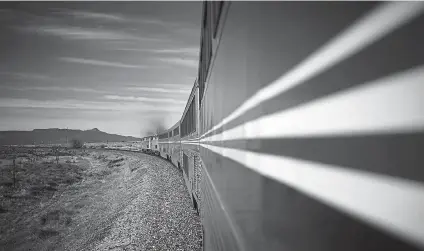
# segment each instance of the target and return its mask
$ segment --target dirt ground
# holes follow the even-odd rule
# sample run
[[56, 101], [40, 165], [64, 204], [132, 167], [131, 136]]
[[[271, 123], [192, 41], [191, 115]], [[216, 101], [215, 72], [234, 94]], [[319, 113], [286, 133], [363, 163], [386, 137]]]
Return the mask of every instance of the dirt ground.
[[183, 182], [182, 172], [168, 162], [157, 157], [138, 153], [93, 150], [85, 154], [80, 152], [72, 156], [60, 156], [58, 165], [54, 156], [44, 156], [34, 163], [26, 158], [18, 158], [15, 162], [16, 183], [13, 182], [13, 161], [6, 155], [2, 155], [0, 161], [0, 250], [201, 250], [201, 228], [199, 218], [191, 205], [191, 201]]

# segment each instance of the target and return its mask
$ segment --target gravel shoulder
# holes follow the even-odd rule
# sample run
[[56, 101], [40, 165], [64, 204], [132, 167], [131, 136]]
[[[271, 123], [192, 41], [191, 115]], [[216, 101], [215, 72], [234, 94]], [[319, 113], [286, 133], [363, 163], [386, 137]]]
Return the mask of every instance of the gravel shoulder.
[[[5, 250], [201, 250], [201, 229], [200, 220], [191, 205], [191, 201], [183, 181], [182, 173], [170, 163], [160, 158], [139, 153], [112, 151], [92, 151], [89, 155], [80, 158], [76, 164], [83, 170], [81, 174], [82, 180], [57, 189], [48, 199], [41, 199], [21, 209], [17, 209], [11, 214], [0, 214], [0, 218], [4, 217], [8, 218], [9, 225], [3, 225], [0, 230], [0, 249]], [[9, 198], [0, 197], [3, 205]], [[20, 213], [23, 209], [25, 214]]]

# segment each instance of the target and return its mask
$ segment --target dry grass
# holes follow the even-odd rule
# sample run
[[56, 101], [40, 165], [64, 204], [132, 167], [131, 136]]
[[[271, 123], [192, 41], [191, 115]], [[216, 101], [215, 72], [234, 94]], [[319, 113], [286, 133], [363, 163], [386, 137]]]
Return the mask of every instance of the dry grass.
[[7, 210], [0, 206], [0, 214], [8, 212], [7, 211]]
[[[23, 148], [12, 154], [20, 157], [15, 160], [16, 183], [13, 182], [13, 156], [2, 152], [0, 148], [0, 172], [0, 246], [4, 245], [7, 250], [27, 250], [36, 244], [45, 245], [49, 243], [59, 243], [69, 231], [76, 231], [68, 229], [77, 229], [77, 221], [85, 211], [90, 210], [93, 200], [90, 198], [103, 195], [93, 195], [91, 189], [108, 184], [111, 174], [119, 173], [125, 166], [127, 157], [119, 153], [77, 152], [61, 150], [59, 164], [56, 163], [56, 158], [53, 152], [48, 149], [41, 150], [37, 153], [39, 157], [33, 163], [32, 155]], [[62, 200], [67, 201], [66, 203], [57, 203]]]
[[[38, 157], [34, 162], [32, 156], [26, 149], [17, 149], [17, 151], [9, 154], [2, 152], [0, 147], [0, 154], [3, 159], [0, 160], [0, 232], [5, 235], [0, 238], [0, 246], [3, 240], [7, 243], [15, 242], [22, 243], [29, 240], [21, 239], [18, 235], [8, 232], [14, 230], [9, 228], [18, 224], [23, 224], [21, 228], [28, 228], [23, 231], [31, 231], [25, 236], [33, 236], [43, 240], [58, 236], [60, 232], [72, 223], [72, 214], [75, 212], [58, 209], [46, 213], [41, 216], [34, 216], [38, 219], [37, 223], [31, 223], [32, 215], [36, 212], [57, 193], [76, 183], [80, 182], [84, 177], [84, 173], [88, 164], [83, 159], [77, 160], [71, 152], [61, 151], [59, 164], [56, 163], [56, 157], [51, 155], [50, 149], [44, 149], [37, 153]], [[16, 176], [16, 183], [13, 182], [13, 170], [15, 170]], [[15, 168], [13, 165], [13, 158], [19, 156], [15, 161]], [[11, 239], [7, 239], [7, 234], [11, 234]], [[32, 227], [23, 227], [29, 223]]]
[[41, 229], [43, 230], [39, 230], [38, 237], [39, 235], [39, 238], [43, 239], [47, 239], [51, 237], [59, 235], [59, 232], [55, 230], [51, 229]]

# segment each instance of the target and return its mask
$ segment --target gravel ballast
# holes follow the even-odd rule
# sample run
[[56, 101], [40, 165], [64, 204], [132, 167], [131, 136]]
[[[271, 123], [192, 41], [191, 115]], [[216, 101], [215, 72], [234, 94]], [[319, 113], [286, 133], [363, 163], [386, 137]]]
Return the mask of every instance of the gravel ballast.
[[[191, 200], [184, 183], [182, 172], [169, 162], [158, 157], [139, 153], [112, 151], [92, 151], [89, 157], [84, 157], [88, 167], [83, 180], [66, 188], [53, 196], [47, 206], [41, 206], [39, 210], [17, 227], [23, 228], [16, 233], [10, 233], [10, 237], [15, 243], [3, 242], [9, 250], [184, 250], [202, 250], [202, 242], [200, 218], [192, 206]], [[15, 242], [17, 236], [24, 237]]]

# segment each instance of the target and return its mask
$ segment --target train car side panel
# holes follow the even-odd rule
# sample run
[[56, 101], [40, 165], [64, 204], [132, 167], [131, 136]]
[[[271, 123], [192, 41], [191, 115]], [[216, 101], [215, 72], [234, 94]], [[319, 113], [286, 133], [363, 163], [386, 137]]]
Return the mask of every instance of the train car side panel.
[[180, 163], [180, 156], [181, 146], [179, 129], [180, 127], [180, 122], [178, 121], [175, 125], [170, 128], [169, 131], [170, 135], [168, 148], [169, 150], [169, 160], [177, 167], [178, 167], [182, 164], [178, 164]]
[[198, 91], [197, 80], [196, 80], [193, 87], [181, 120], [180, 128], [181, 148], [181, 154], [180, 158], [183, 171], [187, 180], [187, 187], [192, 198], [194, 207], [198, 209], [200, 198], [200, 190], [199, 186], [200, 172], [199, 165], [200, 161], [199, 146], [194, 140], [198, 137], [198, 121], [197, 117], [199, 113], [198, 110]]
[[169, 142], [168, 136], [168, 132], [166, 131], [158, 135], [158, 142], [159, 152], [161, 157], [166, 159], [167, 158], [168, 150], [168, 144], [169, 146], [168, 140]]
[[173, 147], [172, 151], [171, 160], [173, 164], [177, 167], [181, 167], [181, 158], [180, 160], [181, 154], [180, 155], [181, 149], [181, 143], [179, 135], [179, 126], [173, 130], [175, 134], [177, 130], [178, 132], [178, 134], [176, 134], [176, 142], [174, 142], [172, 147]]
[[[383, 127], [370, 128], [379, 121], [368, 114], [384, 118], [395, 126], [397, 122], [383, 111], [394, 100], [403, 107], [398, 96], [390, 94], [393, 86], [408, 88], [411, 100], [418, 103], [424, 99], [423, 92], [418, 91], [419, 70], [411, 71], [424, 63], [424, 53], [419, 45], [424, 43], [424, 36], [416, 36], [424, 25], [424, 16], [409, 3], [341, 2], [233, 2], [226, 7], [221, 36], [216, 46], [212, 43], [212, 59], [201, 104], [200, 139], [202, 166], [202, 217], [205, 227], [205, 250], [323, 250], [419, 250], [418, 246], [424, 246], [415, 230], [406, 234], [406, 229], [414, 229], [413, 224], [407, 225], [398, 221], [396, 226], [377, 223], [378, 215], [371, 211], [377, 208], [385, 213], [386, 202], [392, 205], [402, 205], [392, 195], [385, 202], [380, 198], [388, 196], [372, 189], [365, 191], [355, 199], [350, 198], [360, 186], [348, 193], [348, 185], [369, 181], [368, 185], [389, 188], [388, 175], [400, 184], [407, 179], [409, 183], [424, 181], [424, 173], [417, 171], [422, 160], [414, 149], [415, 143], [407, 140], [407, 136], [388, 131]], [[363, 36], [373, 36], [396, 18], [390, 14], [380, 26], [360, 25], [380, 18], [381, 13], [396, 13], [400, 16], [412, 12], [411, 17], [377, 39], [357, 47], [348, 47], [348, 41], [360, 41], [359, 37], [349, 40], [349, 35], [363, 28]], [[411, 106], [403, 129], [413, 125], [412, 119], [420, 113]], [[331, 57], [338, 57], [352, 48], [357, 50], [321, 69]], [[421, 131], [415, 129], [408, 134], [422, 144]], [[355, 116], [356, 128], [340, 122], [348, 120]], [[368, 108], [361, 102], [367, 97], [374, 97]], [[364, 204], [359, 203], [364, 196], [372, 200]], [[386, 219], [398, 219], [396, 215], [386, 214]], [[335, 179], [325, 177], [338, 177], [348, 183], [340, 183]], [[402, 191], [413, 197], [414, 191]], [[403, 208], [414, 213], [415, 207]], [[408, 81], [394, 81], [405, 76]], [[340, 111], [343, 106], [350, 116]], [[346, 196], [338, 198], [334, 191]], [[398, 113], [399, 122], [405, 116]], [[387, 152], [397, 153], [388, 157]], [[372, 34], [365, 31], [372, 28]]]

